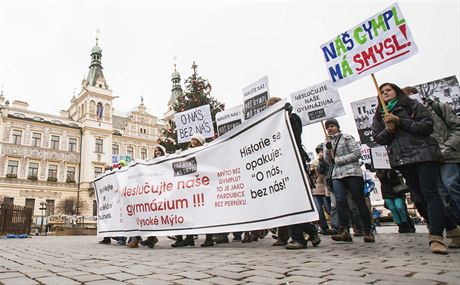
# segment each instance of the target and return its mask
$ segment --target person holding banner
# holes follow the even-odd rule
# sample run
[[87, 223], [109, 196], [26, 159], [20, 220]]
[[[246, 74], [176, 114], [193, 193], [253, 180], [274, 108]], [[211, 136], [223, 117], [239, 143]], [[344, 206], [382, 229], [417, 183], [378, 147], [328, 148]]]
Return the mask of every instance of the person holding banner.
[[[286, 249], [303, 249], [307, 248], [307, 241], [304, 236], [304, 231], [309, 235], [308, 239], [315, 247], [319, 245], [321, 241], [319, 237], [318, 232], [316, 225], [309, 223], [300, 223], [302, 224], [289, 225], [289, 233], [292, 241], [285, 246]], [[299, 151], [303, 164], [304, 168], [303, 170], [306, 176], [306, 163], [310, 161], [310, 159], [305, 151], [302, 146], [301, 136], [302, 132], [302, 123], [300, 117], [294, 113], [292, 113], [292, 105], [289, 111], [290, 122], [294, 135], [296, 142], [297, 147]], [[267, 107], [269, 107], [282, 100], [278, 97], [271, 97], [267, 102]], [[286, 229], [285, 227], [279, 227], [277, 231], [282, 231]], [[288, 237], [287, 239], [282, 241], [287, 242]], [[310, 185], [312, 185], [310, 181]]]
[[[186, 235], [186, 236], [185, 240], [181, 235], [177, 235], [179, 236], [176, 236], [176, 242], [170, 245], [173, 247], [178, 247], [195, 246], [194, 239], [194, 235]], [[205, 139], [203, 135], [199, 133], [196, 133], [192, 135], [191, 140], [188, 147], [193, 148], [203, 146], [204, 142], [205, 144]], [[203, 244], [201, 244], [201, 247], [207, 247], [214, 246], [214, 242], [212, 238], [213, 234], [206, 234], [206, 236], [205, 240]]]
[[[131, 237], [129, 243], [128, 241], [127, 246], [130, 248], [137, 248], [139, 243], [144, 246], [148, 246], [149, 248], [153, 248], [156, 243], [158, 242], [158, 238], [155, 236], [150, 236], [144, 241], [143, 242], [140, 236], [135, 236], [137, 237]], [[166, 149], [161, 145], [157, 145], [154, 149], [154, 158], [160, 157], [166, 155]]]
[[429, 111], [420, 103], [410, 98], [396, 85], [392, 83], [384, 83], [379, 87], [388, 113], [382, 106], [380, 100], [373, 119], [373, 136], [376, 142], [387, 147], [390, 165], [401, 173], [409, 185], [423, 197], [426, 202], [430, 224], [429, 229], [429, 243], [432, 252], [438, 254], [447, 254], [447, 249], [443, 240], [444, 229], [446, 229], [449, 237], [460, 238], [460, 231], [455, 222], [446, 215], [438, 190], [438, 180], [439, 166], [443, 159], [440, 148], [435, 139], [430, 136], [433, 131], [433, 119]]
[[325, 161], [329, 164], [332, 169], [332, 190], [335, 195], [340, 226], [338, 234], [332, 236], [332, 240], [351, 242], [352, 238], [349, 232], [349, 218], [347, 198], [349, 192], [358, 209], [360, 218], [363, 224], [365, 242], [375, 242], [374, 236], [371, 230], [371, 222], [370, 211], [366, 204], [363, 190], [364, 186], [363, 174], [360, 165], [359, 160], [361, 157], [361, 150], [359, 145], [352, 136], [341, 132], [339, 122], [335, 119], [330, 119], [325, 121], [325, 127], [328, 134], [328, 139], [325, 145]]

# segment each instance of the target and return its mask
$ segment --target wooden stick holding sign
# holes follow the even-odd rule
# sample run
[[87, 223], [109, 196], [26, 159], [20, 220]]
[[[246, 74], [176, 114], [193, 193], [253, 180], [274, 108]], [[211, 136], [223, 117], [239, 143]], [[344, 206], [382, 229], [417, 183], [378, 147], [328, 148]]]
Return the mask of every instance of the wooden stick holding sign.
[[389, 114], [388, 113], [388, 110], [382, 94], [377, 82], [374, 74], [372, 72], [371, 76], [373, 80], [375, 87], [376, 88], [378, 93], [378, 97], [383, 108], [385, 115]]

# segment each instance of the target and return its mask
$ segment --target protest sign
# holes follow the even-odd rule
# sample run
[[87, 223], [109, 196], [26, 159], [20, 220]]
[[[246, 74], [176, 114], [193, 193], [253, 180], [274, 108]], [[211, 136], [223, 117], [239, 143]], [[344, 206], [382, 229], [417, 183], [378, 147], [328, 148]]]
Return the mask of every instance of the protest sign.
[[209, 138], [214, 136], [214, 129], [209, 105], [204, 105], [199, 107], [175, 114], [174, 117], [177, 133], [177, 137], [179, 143], [189, 142], [194, 133], [201, 133], [205, 138]]
[[369, 147], [365, 144], [361, 144], [360, 148], [361, 150], [361, 158], [362, 162], [366, 164], [370, 164], [372, 162], [371, 159], [371, 151]]
[[242, 105], [238, 105], [238, 106], [231, 108], [221, 112], [216, 113], [216, 121], [217, 125], [218, 133], [219, 136], [231, 130], [235, 127], [242, 123], [243, 119], [243, 114]]
[[132, 159], [131, 155], [112, 155], [112, 163], [117, 163], [121, 160], [123, 160], [127, 163], [129, 163], [133, 160]]
[[337, 117], [345, 114], [344, 109], [337, 90], [332, 84], [331, 80], [329, 80], [302, 90], [300, 90], [291, 94], [291, 101], [293, 106], [293, 110], [302, 120], [302, 126]]
[[389, 161], [388, 154], [386, 149], [385, 146], [377, 146], [379, 147], [375, 147], [371, 148], [371, 154], [372, 162], [374, 169], [391, 169], [391, 167]]
[[247, 120], [257, 114], [266, 109], [266, 102], [269, 98], [268, 85], [268, 77], [265, 76], [247, 87], [243, 89], [244, 114], [244, 119]]
[[451, 106], [455, 113], [460, 117], [460, 89], [458, 81], [456, 76], [450, 76], [445, 78], [436, 80], [429, 82], [417, 85], [415, 87], [419, 92], [422, 97], [430, 99], [434, 101], [439, 101], [447, 104]]
[[180, 153], [145, 161], [140, 161], [119, 170], [109, 171], [98, 176], [94, 182], [98, 208], [98, 222], [97, 229], [99, 237], [193, 234], [245, 231], [301, 223], [318, 219], [314, 204], [285, 106], [286, 101], [282, 100], [253, 120], [247, 121], [205, 146], [190, 149]]
[[377, 96], [371, 97], [353, 102], [351, 102], [351, 106], [361, 143], [369, 146], [370, 147], [378, 145], [374, 141], [372, 134], [372, 123], [378, 102], [377, 101]]
[[335, 86], [340, 87], [350, 83], [362, 77], [376, 72], [396, 63], [404, 60], [416, 54], [418, 50], [407, 24], [397, 3], [369, 18], [353, 28], [340, 34], [321, 46], [330, 78]]

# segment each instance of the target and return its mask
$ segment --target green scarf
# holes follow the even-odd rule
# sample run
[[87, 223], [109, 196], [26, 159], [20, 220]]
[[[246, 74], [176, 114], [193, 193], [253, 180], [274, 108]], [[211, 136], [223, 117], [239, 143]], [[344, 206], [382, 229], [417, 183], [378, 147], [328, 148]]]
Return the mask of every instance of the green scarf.
[[[388, 112], [392, 112], [396, 105], [398, 101], [397, 97], [391, 100], [391, 101], [387, 103], [386, 107], [387, 107]], [[381, 111], [381, 113], [384, 114], [384, 110], [382, 106]]]

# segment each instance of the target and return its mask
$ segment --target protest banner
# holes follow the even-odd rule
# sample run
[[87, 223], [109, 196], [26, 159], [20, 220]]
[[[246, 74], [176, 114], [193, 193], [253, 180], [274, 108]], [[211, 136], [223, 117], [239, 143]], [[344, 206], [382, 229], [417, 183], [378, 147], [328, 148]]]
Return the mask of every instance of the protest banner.
[[209, 138], [214, 136], [214, 128], [213, 124], [209, 105], [204, 105], [199, 107], [182, 112], [174, 114], [174, 118], [176, 126], [177, 134], [177, 138], [179, 143], [189, 142], [194, 133], [201, 133], [205, 138]]
[[388, 8], [362, 22], [358, 25], [347, 31], [341, 33], [321, 46], [322, 51], [330, 78], [336, 87], [340, 87], [350, 83], [362, 77], [376, 72], [394, 64], [402, 61], [416, 54], [418, 50], [407, 24], [397, 3], [395, 3]]
[[216, 113], [216, 119], [218, 134], [220, 136], [227, 132], [231, 130], [235, 127], [241, 124], [243, 120], [243, 112], [242, 105], [238, 105], [238, 106], [231, 108], [221, 112]]
[[386, 149], [385, 146], [377, 146], [379, 147], [375, 147], [371, 148], [371, 156], [372, 162], [374, 169], [391, 169], [391, 167], [389, 161], [388, 154]]
[[244, 114], [244, 119], [247, 120], [266, 109], [266, 102], [269, 98], [268, 85], [268, 77], [266, 76], [262, 78], [243, 89]]
[[419, 92], [420, 95], [424, 98], [430, 99], [434, 101], [439, 101], [450, 105], [456, 114], [460, 117], [460, 90], [459, 83], [456, 76], [452, 76], [440, 79], [417, 85], [415, 87]]
[[294, 224], [317, 220], [318, 216], [312, 197], [285, 105], [284, 99], [253, 120], [247, 121], [215, 140], [204, 146], [147, 161], [139, 161], [119, 170], [109, 171], [98, 176], [94, 182], [98, 211], [98, 219], [97, 232], [99, 237], [192, 234], [244, 231]]
[[302, 125], [307, 125], [332, 118], [334, 118], [345, 114], [344, 109], [337, 90], [329, 79], [319, 84], [317, 84], [308, 88], [300, 90], [291, 94], [291, 101], [293, 106], [293, 110], [302, 120]]
[[377, 97], [375, 96], [352, 102], [351, 101], [351, 106], [361, 143], [372, 147], [378, 145], [374, 141], [372, 134], [372, 123], [374, 115], [376, 110], [377, 104]]
[[410, 98], [415, 100], [422, 104], [424, 104], [424, 103], [420, 94], [418, 93], [414, 93], [416, 94], [410, 94], [409, 96]]

